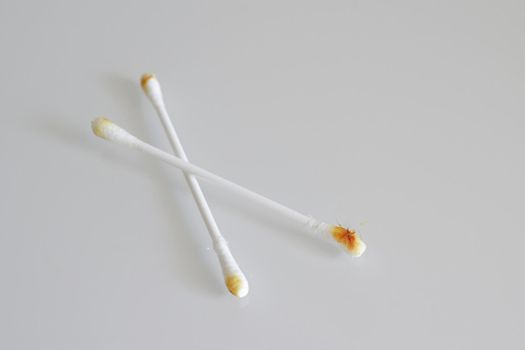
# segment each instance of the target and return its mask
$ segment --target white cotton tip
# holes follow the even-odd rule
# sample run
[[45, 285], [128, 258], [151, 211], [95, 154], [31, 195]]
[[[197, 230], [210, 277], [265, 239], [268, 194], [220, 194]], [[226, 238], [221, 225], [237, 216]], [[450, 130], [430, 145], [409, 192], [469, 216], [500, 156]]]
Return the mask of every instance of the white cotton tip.
[[138, 143], [138, 139], [129, 133], [125, 130], [115, 124], [108, 119], [103, 117], [95, 118], [91, 123], [92, 130], [96, 136], [100, 137], [107, 140], [122, 144], [129, 146], [133, 146]]
[[141, 86], [144, 92], [151, 101], [155, 104], [159, 105], [159, 106], [163, 104], [163, 97], [162, 92], [159, 81], [157, 79], [154, 74], [147, 73], [142, 75], [141, 80]]

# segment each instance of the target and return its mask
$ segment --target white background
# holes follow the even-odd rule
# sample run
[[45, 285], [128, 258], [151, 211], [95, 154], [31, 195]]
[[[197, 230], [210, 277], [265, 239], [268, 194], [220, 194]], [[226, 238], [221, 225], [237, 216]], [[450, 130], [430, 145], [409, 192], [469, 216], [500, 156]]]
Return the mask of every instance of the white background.
[[[0, 152], [0, 348], [6, 349], [395, 349], [524, 349], [524, 221], [525, 3], [521, 1], [413, 1], [84, 1], [0, 2], [1, 121]], [[135, 152], [92, 137], [89, 120], [103, 114], [145, 140], [167, 150], [168, 144], [159, 122], [139, 86], [138, 79], [143, 72], [155, 72], [162, 84], [168, 108], [191, 161], [318, 219], [358, 228], [370, 248], [361, 259], [351, 259], [263, 210], [208, 183], [202, 183], [220, 227], [251, 284], [251, 294], [240, 302], [227, 293], [206, 231], [180, 172]]]

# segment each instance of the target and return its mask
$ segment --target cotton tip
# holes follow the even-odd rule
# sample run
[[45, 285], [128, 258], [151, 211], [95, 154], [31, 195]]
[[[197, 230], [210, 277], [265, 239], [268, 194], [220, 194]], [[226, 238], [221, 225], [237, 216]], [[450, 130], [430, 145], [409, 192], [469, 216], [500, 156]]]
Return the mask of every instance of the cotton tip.
[[156, 78], [154, 74], [150, 73], [144, 73], [141, 77], [141, 85], [144, 90], [150, 80], [155, 79], [156, 81]]
[[222, 237], [215, 240], [213, 246], [219, 260], [227, 289], [235, 296], [241, 298], [247, 295], [249, 291], [249, 285], [246, 278], [240, 269], [231, 252], [226, 241]]
[[160, 84], [154, 74], [144, 73], [141, 78], [141, 86], [144, 92], [151, 101], [155, 104], [159, 106], [163, 104], [163, 98], [161, 89]]
[[231, 294], [237, 297], [242, 298], [247, 295], [249, 291], [249, 287], [248, 283], [246, 279], [243, 275], [239, 274], [226, 276], [225, 281], [227, 287]]
[[108, 119], [103, 117], [95, 118], [91, 123], [92, 130], [95, 135], [106, 140], [115, 142], [129, 146], [133, 146], [140, 142], [137, 138], [130, 134], [126, 131], [118, 126]]
[[366, 245], [355, 231], [339, 226], [333, 226], [331, 230], [331, 234], [334, 240], [345, 248], [345, 250], [355, 257], [358, 257], [362, 255], [366, 249]]

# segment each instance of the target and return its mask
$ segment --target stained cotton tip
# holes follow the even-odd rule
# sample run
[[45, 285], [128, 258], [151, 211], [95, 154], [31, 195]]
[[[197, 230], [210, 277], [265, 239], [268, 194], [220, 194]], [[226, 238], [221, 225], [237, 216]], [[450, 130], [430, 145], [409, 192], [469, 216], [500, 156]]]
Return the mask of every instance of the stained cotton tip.
[[155, 79], [156, 81], [156, 78], [154, 74], [148, 73], [142, 74], [140, 82], [143, 89], [146, 89], [150, 80]]
[[366, 245], [355, 231], [339, 226], [333, 226], [331, 230], [331, 234], [334, 240], [338, 243], [342, 245], [348, 253], [355, 257], [358, 257], [362, 255], [366, 249]]
[[108, 119], [103, 117], [99, 117], [99, 118], [94, 119], [91, 123], [92, 130], [95, 135], [99, 137], [104, 139], [108, 139], [108, 133], [107, 135], [108, 130], [113, 123]]
[[157, 79], [154, 74], [146, 73], [142, 75], [140, 82], [142, 89], [147, 96], [154, 104], [159, 106], [163, 104], [163, 100], [162, 93], [159, 81]]
[[91, 127], [94, 134], [99, 137], [104, 139], [122, 144], [129, 146], [136, 146], [140, 141], [128, 132], [112, 122], [112, 121], [104, 117], [100, 117], [95, 119], [91, 122]]
[[236, 274], [234, 275], [230, 275], [225, 278], [225, 282], [227, 287], [231, 294], [232, 294], [237, 297], [242, 298], [246, 296], [248, 294], [249, 290], [249, 286], [247, 281], [245, 277], [241, 275]]

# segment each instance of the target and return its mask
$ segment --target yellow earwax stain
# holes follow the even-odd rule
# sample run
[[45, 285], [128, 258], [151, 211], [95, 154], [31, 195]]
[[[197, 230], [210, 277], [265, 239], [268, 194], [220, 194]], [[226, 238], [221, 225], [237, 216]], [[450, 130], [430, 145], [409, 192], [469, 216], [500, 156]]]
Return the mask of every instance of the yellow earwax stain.
[[231, 275], [226, 277], [225, 282], [227, 287], [230, 292], [231, 293], [236, 296], [239, 296], [239, 291], [241, 290], [243, 282], [241, 278], [237, 275]]
[[355, 231], [339, 226], [334, 226], [332, 230], [332, 235], [335, 240], [339, 243], [343, 245], [347, 250], [354, 254], [360, 251], [361, 240]]
[[99, 117], [101, 118], [98, 118], [92, 122], [92, 129], [95, 135], [99, 136], [97, 137], [105, 138], [105, 127], [112, 122], [108, 119], [103, 117]]
[[150, 79], [155, 78], [155, 75], [153, 74], [145, 73], [147, 74], [143, 74], [141, 78], [141, 85], [143, 89], [145, 89], [147, 84]]

